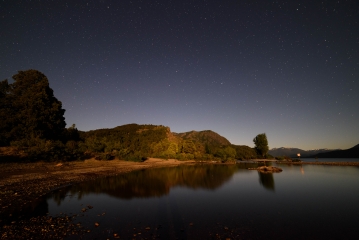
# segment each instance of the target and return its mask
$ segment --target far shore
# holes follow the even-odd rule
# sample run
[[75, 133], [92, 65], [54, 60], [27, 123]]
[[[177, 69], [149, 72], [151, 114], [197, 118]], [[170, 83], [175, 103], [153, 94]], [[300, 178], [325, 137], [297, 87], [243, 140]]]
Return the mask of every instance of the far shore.
[[302, 165], [325, 165], [342, 166], [359, 166], [359, 162], [348, 162], [342, 161], [344, 162], [303, 162], [305, 161], [300, 162], [296, 162], [280, 161], [275, 162], [278, 164], [285, 164]]

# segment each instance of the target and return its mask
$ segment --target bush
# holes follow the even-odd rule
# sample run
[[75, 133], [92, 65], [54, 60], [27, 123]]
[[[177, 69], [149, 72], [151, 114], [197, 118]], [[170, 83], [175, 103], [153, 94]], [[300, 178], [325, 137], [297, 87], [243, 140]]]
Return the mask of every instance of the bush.
[[66, 160], [70, 157], [66, 153], [66, 148], [64, 144], [60, 141], [47, 140], [38, 138], [33, 138], [29, 139], [24, 139], [20, 141], [15, 141], [11, 143], [12, 146], [16, 146], [23, 150], [27, 155], [29, 159], [33, 161], [40, 160], [50, 161], [57, 160]]

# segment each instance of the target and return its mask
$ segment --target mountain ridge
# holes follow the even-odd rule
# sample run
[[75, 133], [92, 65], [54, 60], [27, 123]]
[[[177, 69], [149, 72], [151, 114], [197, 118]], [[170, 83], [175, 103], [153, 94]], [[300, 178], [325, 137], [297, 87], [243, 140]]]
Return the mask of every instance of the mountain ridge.
[[351, 148], [343, 150], [336, 150], [328, 152], [319, 153], [312, 156], [312, 157], [321, 158], [359, 158], [359, 144]]
[[273, 148], [268, 151], [269, 154], [275, 157], [281, 156], [285, 156], [293, 158], [299, 157], [296, 155], [300, 153], [300, 157], [305, 158], [316, 158], [314, 157], [321, 158], [359, 158], [359, 144], [351, 148], [347, 149], [331, 149], [325, 148], [319, 149], [305, 150], [297, 148], [291, 147], [285, 147]]

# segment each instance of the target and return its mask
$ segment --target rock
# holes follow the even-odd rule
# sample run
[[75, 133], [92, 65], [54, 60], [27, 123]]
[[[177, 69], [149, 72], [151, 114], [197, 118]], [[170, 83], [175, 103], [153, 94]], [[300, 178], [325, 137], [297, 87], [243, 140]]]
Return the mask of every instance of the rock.
[[263, 173], [275, 173], [284, 171], [282, 169], [278, 167], [268, 166], [260, 166], [262, 167], [254, 168], [247, 168], [250, 170], [257, 170]]

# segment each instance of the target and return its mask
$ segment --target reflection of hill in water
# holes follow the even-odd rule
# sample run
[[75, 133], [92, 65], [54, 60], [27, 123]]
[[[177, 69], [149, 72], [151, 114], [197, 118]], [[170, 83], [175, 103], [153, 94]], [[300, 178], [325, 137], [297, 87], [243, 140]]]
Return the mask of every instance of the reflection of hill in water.
[[92, 193], [105, 193], [114, 197], [127, 199], [136, 198], [141, 198], [165, 195], [169, 193], [171, 187], [182, 186], [195, 189], [200, 188], [213, 190], [219, 187], [231, 178], [235, 172], [239, 170], [237, 165], [204, 165], [200, 166], [181, 166], [169, 168], [148, 169], [111, 177], [103, 178], [88, 182], [81, 183], [68, 188], [67, 191], [56, 192], [53, 197], [59, 201], [65, 197], [66, 192], [77, 193], [81, 195]]

